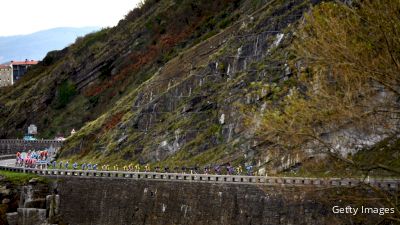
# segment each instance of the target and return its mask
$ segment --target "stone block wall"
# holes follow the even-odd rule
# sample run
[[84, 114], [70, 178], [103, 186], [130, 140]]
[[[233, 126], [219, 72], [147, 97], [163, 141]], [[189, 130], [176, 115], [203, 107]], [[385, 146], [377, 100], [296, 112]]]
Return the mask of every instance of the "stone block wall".
[[19, 139], [0, 139], [0, 155], [3, 155], [14, 154], [19, 151], [22, 152], [22, 151], [35, 150], [43, 150], [47, 148], [53, 147], [54, 149], [58, 149], [62, 146], [62, 142], [61, 141], [49, 140], [45, 140], [27, 141]]
[[[219, 183], [187, 181], [172, 181], [141, 179], [109, 178], [100, 178], [76, 176], [52, 176], [47, 184], [33, 188], [32, 184], [20, 188], [20, 204], [13, 210], [8, 210], [7, 219], [9, 224], [24, 225], [41, 223], [45, 220], [52, 224], [73, 225], [126, 225], [130, 224], [153, 225], [259, 225], [294, 224], [298, 225], [341, 224], [376, 224], [386, 218], [377, 214], [341, 215], [334, 215], [331, 208], [336, 205], [343, 207], [350, 206], [359, 207], [363, 205], [373, 207], [384, 207], [382, 196], [360, 187], [322, 187], [310, 186], [266, 185], [235, 183]], [[5, 204], [12, 204], [6, 199], [0, 199]], [[386, 220], [384, 224], [397, 224]]]
[[66, 224], [83, 225], [147, 224], [152, 225], [178, 224], [187, 225], [211, 225], [282, 224], [330, 224], [330, 218], [324, 215], [329, 214], [329, 208], [308, 197], [312, 192], [311, 188], [262, 186], [242, 184], [222, 184], [154, 181], [142, 180], [82, 178], [75, 178], [63, 177], [58, 183], [57, 190], [60, 196], [60, 212], [62, 219]]

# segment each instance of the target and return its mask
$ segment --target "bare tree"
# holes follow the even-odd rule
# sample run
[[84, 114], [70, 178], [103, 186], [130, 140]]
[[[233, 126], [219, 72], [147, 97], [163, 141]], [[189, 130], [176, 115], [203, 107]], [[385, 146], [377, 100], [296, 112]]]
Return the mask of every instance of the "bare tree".
[[[316, 6], [306, 15], [304, 20], [300, 26], [293, 44], [293, 50], [298, 57], [290, 63], [298, 67], [297, 82], [306, 87], [307, 91], [303, 92], [293, 88], [279, 105], [263, 112], [263, 121], [260, 131], [260, 138], [272, 146], [269, 151], [283, 151], [289, 155], [301, 155], [304, 159], [310, 154], [322, 153], [330, 156], [351, 166], [366, 178], [372, 171], [383, 170], [399, 177], [400, 171], [383, 163], [360, 164], [345, 153], [339, 144], [348, 144], [355, 143], [366, 146], [376, 143], [385, 138], [398, 139], [399, 131], [400, 105], [398, 101], [400, 97], [400, 0], [367, 0], [365, 1], [354, 1], [352, 7], [339, 2], [322, 3]], [[388, 205], [396, 208], [396, 215], [389, 220], [399, 221], [400, 215], [398, 208], [398, 193], [387, 192], [368, 186], [385, 199]], [[370, 143], [363, 143], [355, 133], [373, 139]], [[337, 139], [344, 138], [347, 142]]]

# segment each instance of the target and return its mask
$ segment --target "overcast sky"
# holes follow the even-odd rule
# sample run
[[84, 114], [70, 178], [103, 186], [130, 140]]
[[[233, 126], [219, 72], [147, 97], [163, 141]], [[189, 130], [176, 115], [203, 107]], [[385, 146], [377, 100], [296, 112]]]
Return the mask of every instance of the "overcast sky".
[[1, 2], [0, 23], [0, 36], [6, 36], [22, 34], [27, 34], [42, 30], [58, 27], [78, 27], [95, 26], [104, 27], [116, 25], [129, 11], [135, 7], [140, 0], [6, 0]]

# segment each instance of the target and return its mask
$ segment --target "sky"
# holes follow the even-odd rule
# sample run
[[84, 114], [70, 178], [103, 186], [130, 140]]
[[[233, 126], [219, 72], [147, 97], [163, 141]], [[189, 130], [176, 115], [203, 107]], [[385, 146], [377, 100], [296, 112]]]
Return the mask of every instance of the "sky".
[[0, 36], [7, 36], [33, 33], [37, 31], [60, 27], [82, 27], [93, 26], [102, 27], [115, 26], [118, 22], [121, 19], [141, 1], [139, 0], [7, 0], [1, 2], [0, 25]]

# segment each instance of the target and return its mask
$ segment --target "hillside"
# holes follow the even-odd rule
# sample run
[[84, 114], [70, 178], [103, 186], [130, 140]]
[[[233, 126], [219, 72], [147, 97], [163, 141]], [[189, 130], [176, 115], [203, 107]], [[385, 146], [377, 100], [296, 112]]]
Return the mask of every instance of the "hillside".
[[57, 28], [41, 31], [26, 35], [8, 36], [0, 37], [0, 62], [7, 62], [13, 60], [23, 60], [27, 59], [42, 60], [49, 51], [60, 50], [64, 48], [68, 45], [73, 43], [77, 37], [80, 37], [92, 32], [99, 30], [101, 28], [95, 27], [73, 28], [66, 27], [64, 28]]
[[[242, 0], [191, 1], [181, 0], [147, 0], [141, 8], [132, 10], [117, 26], [87, 35], [61, 51], [50, 52], [40, 65], [33, 68], [23, 80], [14, 87], [0, 90], [0, 138], [21, 137], [30, 122], [39, 125], [40, 137], [51, 138], [58, 134], [68, 135], [72, 127], [80, 131], [68, 139], [60, 154], [60, 158], [81, 162], [85, 161], [126, 164], [131, 162], [148, 163], [155, 165], [183, 166], [220, 164], [253, 165], [261, 173], [310, 173], [314, 175], [348, 172], [353, 175], [369, 170], [369, 165], [390, 172], [398, 170], [398, 156], [394, 157], [398, 144], [398, 120], [387, 116], [398, 113], [398, 78], [388, 74], [398, 74], [396, 52], [380, 51], [383, 39], [371, 40], [368, 34], [376, 27], [360, 25], [358, 18], [372, 18], [368, 6], [362, 7], [302, 0], [284, 1]], [[366, 72], [373, 70], [366, 65], [382, 65], [385, 69], [365, 80]], [[388, 26], [386, 39], [397, 50], [397, 38], [392, 40]], [[346, 10], [356, 11], [357, 17], [353, 18], [347, 15]], [[341, 42], [341, 37], [352, 37], [346, 42]], [[366, 34], [353, 38], [350, 34]], [[377, 13], [384, 11], [374, 5]], [[342, 54], [355, 51], [358, 55]], [[344, 16], [350, 20], [337, 19]], [[385, 154], [376, 154], [383, 149]], [[346, 26], [339, 21], [346, 21]], [[364, 71], [358, 68], [369, 68]], [[342, 65], [358, 65], [353, 67]]]

